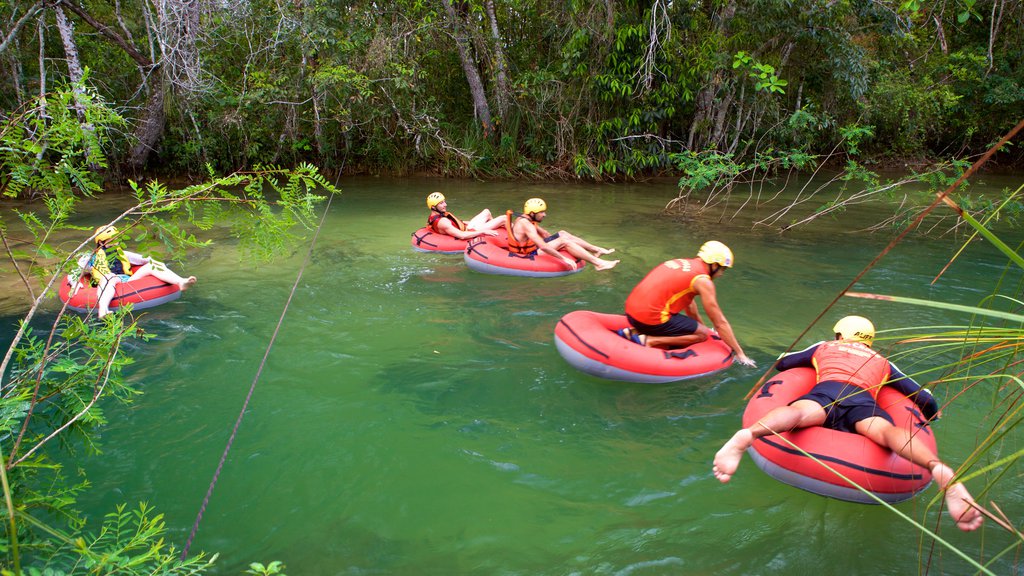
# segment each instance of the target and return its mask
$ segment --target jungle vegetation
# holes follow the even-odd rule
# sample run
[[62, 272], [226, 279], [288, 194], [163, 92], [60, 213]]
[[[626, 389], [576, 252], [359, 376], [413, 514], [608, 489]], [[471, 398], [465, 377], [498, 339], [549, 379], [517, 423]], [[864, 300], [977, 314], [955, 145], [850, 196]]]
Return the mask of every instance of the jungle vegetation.
[[[326, 171], [439, 174], [464, 176], [617, 179], [684, 173], [726, 159], [734, 172], [762, 164], [807, 170], [828, 161], [844, 168], [852, 155], [862, 165], [913, 165], [960, 160], [979, 154], [1024, 116], [1024, 4], [1005, 0], [842, 0], [838, 1], [738, 0], [397, 0], [390, 2], [303, 0], [276, 2], [264, 0], [7, 0], [0, 9], [0, 112], [8, 122], [38, 106], [47, 93], [82, 84], [126, 119], [110, 149], [107, 176], [118, 178], [158, 173], [206, 175], [206, 164], [223, 174], [261, 164], [292, 166], [310, 162]], [[1018, 166], [1024, 156], [1013, 147], [995, 161]]]

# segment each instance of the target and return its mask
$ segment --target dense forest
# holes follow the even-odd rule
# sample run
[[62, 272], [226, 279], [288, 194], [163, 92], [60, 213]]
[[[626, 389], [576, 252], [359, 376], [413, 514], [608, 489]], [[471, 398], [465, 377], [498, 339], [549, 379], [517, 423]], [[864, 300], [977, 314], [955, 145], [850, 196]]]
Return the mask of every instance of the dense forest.
[[[391, 2], [300, 0], [154, 0], [136, 3], [113, 0], [8, 0], [0, 10], [0, 121], [30, 140], [49, 113], [44, 95], [67, 89], [116, 111], [104, 144], [111, 178], [240, 170], [259, 163], [288, 166], [310, 163], [330, 171], [607, 179], [678, 173], [687, 160], [709, 151], [745, 161], [766, 154], [807, 155], [819, 163], [849, 159], [880, 165], [969, 158], [983, 151], [1024, 116], [1024, 2], [1001, 0], [749, 0], [603, 0], [398, 0]], [[1020, 166], [1024, 155], [1013, 147], [995, 162]], [[79, 121], [91, 128], [96, 121], [79, 111]]]

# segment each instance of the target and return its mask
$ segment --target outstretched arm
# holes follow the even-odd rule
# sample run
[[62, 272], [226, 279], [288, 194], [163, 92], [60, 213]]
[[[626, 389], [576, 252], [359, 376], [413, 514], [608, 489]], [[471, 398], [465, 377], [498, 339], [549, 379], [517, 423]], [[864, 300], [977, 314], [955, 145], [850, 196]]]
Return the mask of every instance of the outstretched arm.
[[716, 291], [712, 280], [708, 277], [698, 277], [694, 282], [694, 287], [700, 297], [703, 308], [721, 338], [734, 352], [738, 363], [749, 366], [756, 366], [755, 362], [746, 356], [734, 334], [729, 323], [717, 302]]
[[891, 361], [890, 364], [890, 379], [884, 384], [894, 388], [904, 395], [911, 399], [920, 409], [926, 418], [930, 420], [936, 419], [939, 412], [939, 406], [929, 390], [920, 386], [916, 381], [902, 373]]
[[813, 367], [812, 357], [817, 348], [822, 342], [818, 342], [801, 351], [789, 353], [780, 357], [775, 366], [778, 371], [782, 371], [798, 367]]

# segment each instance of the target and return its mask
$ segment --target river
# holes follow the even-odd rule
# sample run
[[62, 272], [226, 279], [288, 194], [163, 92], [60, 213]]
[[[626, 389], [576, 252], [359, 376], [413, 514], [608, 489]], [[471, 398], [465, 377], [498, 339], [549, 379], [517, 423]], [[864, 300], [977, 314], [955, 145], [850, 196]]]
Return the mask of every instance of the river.
[[[889, 241], [891, 234], [855, 233], [886, 215], [886, 209], [866, 204], [786, 233], [749, 224], [755, 211], [734, 218], [695, 220], [660, 213], [676, 191], [672, 182], [626, 185], [491, 183], [426, 179], [344, 178], [255, 390], [191, 549], [221, 553], [215, 574], [238, 574], [252, 561], [282, 560], [288, 574], [530, 575], [791, 574], [965, 574], [968, 565], [886, 508], [830, 500], [778, 483], [745, 458], [731, 484], [721, 485], [711, 474], [711, 457], [739, 425], [746, 393], [782, 351], [826, 338], [833, 322], [850, 312], [867, 316], [880, 328], [968, 323], [964, 315], [891, 303], [843, 298], [799, 342], [796, 338]], [[307, 243], [268, 265], [246, 260], [230, 237], [218, 233], [211, 248], [191, 254], [180, 271], [198, 276], [199, 283], [175, 302], [147, 311], [140, 324], [157, 338], [130, 344], [127, 378], [145, 393], [126, 406], [107, 405], [108, 426], [100, 437], [103, 454], [77, 459], [94, 485], [80, 501], [94, 523], [118, 503], [150, 502], [166, 515], [170, 540], [183, 546], [306, 254]], [[710, 377], [667, 385], [631, 384], [588, 377], [566, 364], [554, 347], [552, 332], [561, 315], [580, 309], [619, 313], [630, 288], [661, 260], [693, 256], [703, 240], [720, 239], [734, 250], [736, 265], [716, 282], [720, 303], [756, 369], [737, 365]], [[448, 197], [450, 209], [467, 218], [484, 206], [499, 213], [537, 195], [549, 204], [546, 228], [568, 230], [616, 251], [619, 267], [548, 280], [492, 276], [469, 271], [460, 257], [413, 252], [408, 237], [426, 219], [424, 197], [437, 189]], [[975, 241], [936, 283], [930, 283], [961, 245], [956, 236], [911, 236], [865, 275], [855, 290], [976, 305], [991, 292], [1006, 263], [989, 244]], [[954, 400], [935, 427], [941, 455], [955, 467], [964, 461], [992, 427], [1001, 395], [992, 383], [976, 386]], [[933, 487], [898, 508], [976, 558], [987, 559], [1014, 539], [989, 525], [984, 532], [961, 534], [928, 503], [937, 494]], [[1024, 496], [1012, 472], [987, 493], [1017, 525], [1024, 512]], [[911, 355], [904, 371], [931, 369], [952, 359]], [[995, 573], [1021, 573], [1015, 553], [994, 564]], [[935, 387], [940, 403], [950, 402], [963, 384]], [[1020, 448], [1019, 433], [1004, 439], [1003, 456]], [[896, 350], [883, 333], [878, 344], [884, 353]], [[976, 493], [987, 483], [984, 475], [968, 483]], [[8, 332], [17, 318], [11, 310], [2, 319]], [[1008, 282], [1019, 298], [1019, 269]], [[38, 322], [52, 321], [54, 302]], [[1020, 233], [1003, 239], [1016, 246]]]

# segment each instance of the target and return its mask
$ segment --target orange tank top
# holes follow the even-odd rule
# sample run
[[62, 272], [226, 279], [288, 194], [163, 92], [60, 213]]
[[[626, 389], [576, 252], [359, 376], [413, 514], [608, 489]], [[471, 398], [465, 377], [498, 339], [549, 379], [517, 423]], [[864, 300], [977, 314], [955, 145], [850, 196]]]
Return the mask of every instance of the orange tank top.
[[863, 343], [839, 340], [824, 342], [818, 346], [811, 358], [816, 370], [818, 382], [829, 381], [847, 382], [867, 390], [876, 398], [881, 385], [888, 380], [890, 372], [889, 361]]
[[639, 322], [650, 325], [658, 325], [666, 322], [674, 315], [686, 309], [697, 295], [693, 283], [701, 276], [710, 278], [708, 265], [698, 258], [691, 259], [676, 259], [667, 261], [654, 268], [643, 280], [635, 286], [625, 302], [625, 313]]

